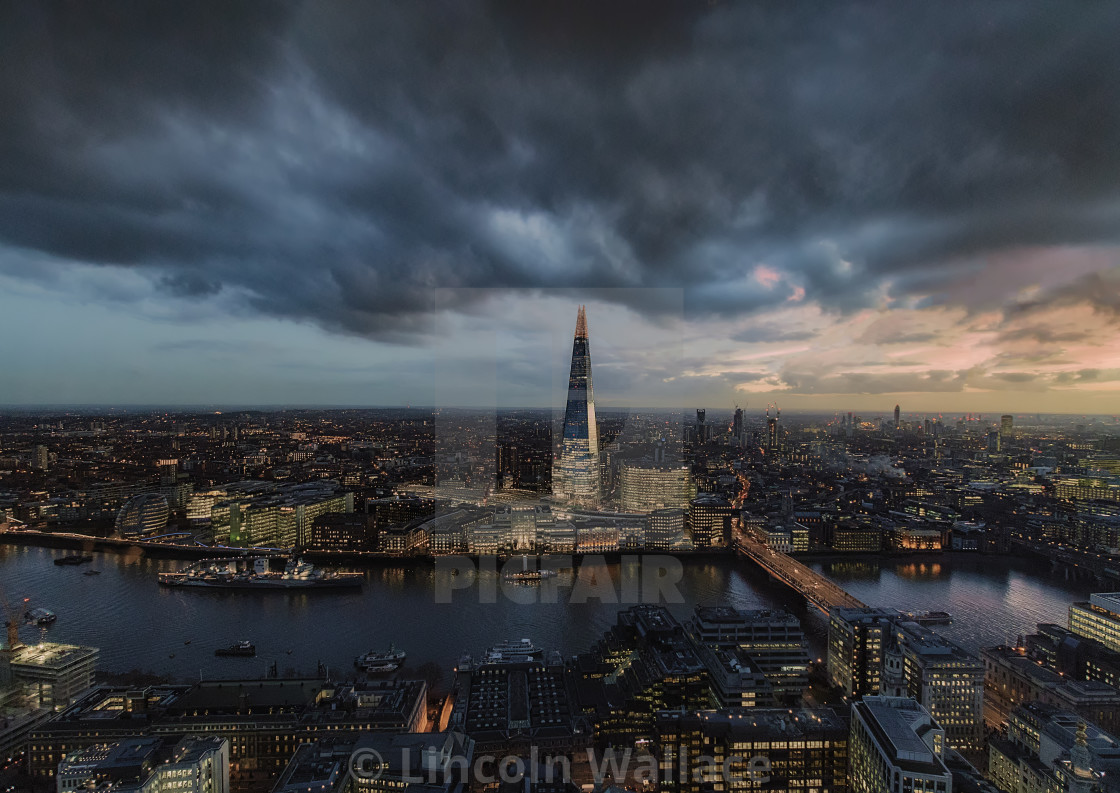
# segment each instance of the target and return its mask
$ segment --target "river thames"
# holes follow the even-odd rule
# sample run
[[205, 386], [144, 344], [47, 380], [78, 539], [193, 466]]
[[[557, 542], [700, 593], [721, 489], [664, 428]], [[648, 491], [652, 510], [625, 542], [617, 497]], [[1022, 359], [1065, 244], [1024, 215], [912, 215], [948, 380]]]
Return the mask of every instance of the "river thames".
[[[14, 607], [45, 607], [57, 613], [58, 621], [48, 629], [22, 628], [24, 642], [46, 639], [100, 647], [99, 668], [111, 672], [146, 671], [180, 678], [257, 676], [275, 662], [280, 673], [313, 673], [320, 662], [336, 673], [350, 672], [356, 655], [393, 644], [409, 653], [404, 673], [430, 660], [449, 671], [464, 652], [477, 653], [504, 639], [529, 637], [539, 646], [569, 654], [585, 651], [615, 622], [618, 611], [631, 601], [623, 584], [635, 569], [614, 564], [608, 568], [618, 583], [613, 595], [573, 604], [560, 586], [557, 602], [546, 602], [523, 586], [517, 597], [535, 601], [521, 604], [499, 594], [491, 603], [475, 587], [451, 593], [450, 604], [437, 591], [437, 573], [430, 562], [366, 569], [362, 591], [258, 592], [161, 588], [156, 573], [181, 568], [185, 562], [112, 553], [95, 553], [94, 563], [75, 567], [53, 565], [53, 559], [69, 552], [55, 549], [0, 545], [0, 592]], [[1015, 639], [1039, 622], [1065, 623], [1069, 602], [1085, 598], [1093, 588], [1085, 582], [1071, 582], [1052, 572], [1045, 561], [946, 554], [919, 559], [830, 560], [810, 563], [866, 603], [907, 610], [946, 610], [954, 616], [953, 624], [936, 628], [970, 650]], [[681, 621], [698, 605], [728, 605], [740, 608], [786, 608], [801, 618], [815, 655], [824, 656], [826, 621], [799, 597], [744, 560], [718, 557], [684, 560], [679, 590], [685, 602], [665, 604]], [[248, 639], [257, 646], [257, 658], [216, 658], [214, 649]]]

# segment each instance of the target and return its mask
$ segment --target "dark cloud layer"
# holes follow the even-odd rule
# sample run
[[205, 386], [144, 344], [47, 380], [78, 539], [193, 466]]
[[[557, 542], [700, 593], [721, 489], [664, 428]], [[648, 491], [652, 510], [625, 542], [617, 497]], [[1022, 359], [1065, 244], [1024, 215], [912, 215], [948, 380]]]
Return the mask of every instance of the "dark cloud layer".
[[[641, 287], [682, 287], [688, 315], [735, 315], [802, 298], [834, 311], [850, 311], [878, 298], [1003, 305], [1007, 296], [953, 291], [984, 254], [1014, 246], [1116, 243], [1120, 220], [1120, 5], [1002, 2], [887, 6], [879, 3], [539, 2], [222, 2], [217, 4], [12, 1], [0, 6], [0, 244], [84, 262], [144, 267], [167, 293], [205, 299], [225, 289], [244, 290], [254, 311], [315, 321], [331, 329], [402, 342], [430, 332], [433, 309], [471, 310], [489, 288], [625, 290], [603, 293], [650, 315], [667, 310], [662, 297], [643, 297]], [[1087, 280], [1054, 293], [1059, 302], [1085, 294], [1103, 311], [1116, 311], [1116, 301]], [[752, 340], [797, 339], [797, 333], [751, 332]], [[760, 264], [780, 274], [775, 283], [751, 277]]]

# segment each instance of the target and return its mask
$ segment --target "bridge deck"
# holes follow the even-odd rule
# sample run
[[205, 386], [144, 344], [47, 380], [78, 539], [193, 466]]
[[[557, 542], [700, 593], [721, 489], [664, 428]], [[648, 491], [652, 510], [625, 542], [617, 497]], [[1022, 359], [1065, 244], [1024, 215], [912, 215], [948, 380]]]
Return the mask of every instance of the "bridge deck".
[[739, 538], [737, 546], [739, 552], [753, 561], [773, 576], [805, 597], [808, 603], [826, 614], [833, 607], [863, 608], [865, 605], [834, 582], [785, 554], [774, 550], [750, 536], [744, 535]]

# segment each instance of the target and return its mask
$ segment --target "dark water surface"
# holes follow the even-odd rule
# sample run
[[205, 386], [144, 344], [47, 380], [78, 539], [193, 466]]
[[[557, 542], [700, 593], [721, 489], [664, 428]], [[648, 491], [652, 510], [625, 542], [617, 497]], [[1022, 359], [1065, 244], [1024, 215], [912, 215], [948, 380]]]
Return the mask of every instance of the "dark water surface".
[[[75, 567], [55, 566], [52, 560], [68, 551], [0, 545], [0, 594], [22, 612], [24, 599], [58, 613], [58, 621], [44, 633], [51, 640], [99, 646], [101, 668], [119, 673], [135, 669], [186, 677], [259, 675], [275, 661], [281, 674], [292, 669], [311, 672], [320, 661], [335, 671], [350, 670], [355, 657], [371, 648], [384, 649], [392, 642], [408, 652], [409, 668], [432, 660], [448, 671], [465, 651], [476, 653], [503, 639], [528, 637], [541, 646], [570, 654], [586, 650], [613, 624], [623, 603], [592, 600], [584, 603], [554, 602], [517, 603], [499, 594], [495, 602], [480, 602], [478, 588], [454, 592], [451, 603], [436, 603], [436, 573], [430, 563], [371, 568], [361, 592], [256, 592], [161, 588], [156, 573], [180, 568], [184, 562], [98, 552], [92, 564]], [[1042, 562], [947, 555], [927, 560], [830, 561], [813, 564], [869, 605], [950, 611], [955, 623], [940, 630], [971, 649], [1012, 639], [1042, 621], [1065, 623], [1068, 604], [1089, 594], [1089, 584], [1066, 582]], [[817, 655], [823, 654], [825, 621], [799, 598], [745, 561], [716, 558], [686, 560], [680, 589], [687, 602], [667, 605], [680, 618], [687, 618], [695, 605], [729, 605], [742, 608], [786, 607], [801, 618]], [[244, 639], [255, 642], [259, 655], [252, 659], [215, 658], [214, 649]], [[23, 641], [34, 641], [42, 630], [25, 626]], [[620, 577], [619, 565], [611, 565], [612, 575]], [[102, 575], [83, 576], [92, 567]]]

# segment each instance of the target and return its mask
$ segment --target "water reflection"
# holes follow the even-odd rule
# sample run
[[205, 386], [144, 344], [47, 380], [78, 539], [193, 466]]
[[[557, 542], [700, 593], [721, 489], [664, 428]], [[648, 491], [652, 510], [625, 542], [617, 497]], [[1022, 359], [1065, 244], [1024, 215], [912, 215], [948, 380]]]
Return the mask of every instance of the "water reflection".
[[873, 562], [862, 560], [841, 560], [822, 563], [821, 569], [828, 576], [846, 580], [878, 580], [881, 572], [881, 566], [878, 561]]
[[899, 565], [895, 569], [895, 574], [903, 578], [914, 579], [920, 578], [925, 579], [941, 577], [942, 569], [940, 563], [936, 562], [923, 562], [925, 561]]
[[[245, 592], [159, 588], [155, 574], [183, 566], [180, 561], [96, 552], [92, 566], [103, 574], [84, 577], [82, 568], [57, 567], [51, 562], [66, 551], [0, 545], [0, 585], [12, 603], [26, 597], [60, 615], [49, 634], [52, 639], [100, 646], [102, 668], [118, 671], [138, 669], [187, 677], [262, 674], [270, 664], [311, 671], [319, 659], [334, 669], [350, 668], [355, 657], [372, 647], [394, 643], [408, 651], [410, 665], [432, 660], [450, 669], [464, 651], [477, 653], [502, 640], [526, 637], [567, 654], [585, 651], [615, 622], [620, 603], [591, 598], [574, 605], [562, 596], [551, 602], [539, 597], [540, 588], [512, 585], [533, 595], [521, 603], [502, 595], [499, 567], [479, 578], [498, 593], [492, 602], [482, 602], [477, 591], [446, 604], [435, 601], [436, 572], [432, 564], [368, 568], [365, 587], [359, 592]], [[1040, 622], [1065, 622], [1069, 602], [1087, 597], [1091, 585], [1067, 581], [1051, 573], [1045, 562], [947, 555], [934, 559], [838, 560], [814, 564], [865, 603], [909, 610], [946, 610], [955, 617], [944, 633], [972, 648], [1012, 639]], [[679, 586], [685, 602], [666, 604], [678, 619], [688, 619], [695, 605], [729, 605], [739, 608], [787, 608], [802, 619], [815, 653], [823, 652], [826, 623], [819, 613], [752, 565], [735, 559], [685, 561]], [[249, 638], [259, 647], [257, 659], [218, 659], [212, 650]], [[640, 570], [636, 559], [604, 566], [618, 599], [622, 584]], [[557, 583], [559, 592], [571, 592], [575, 582], [571, 571]], [[24, 641], [34, 640], [36, 634], [25, 628]]]

